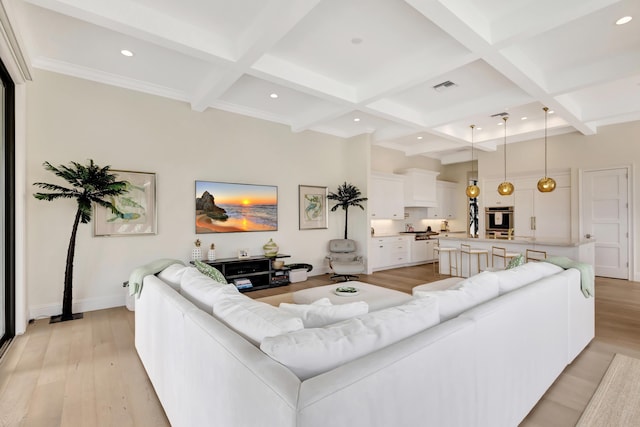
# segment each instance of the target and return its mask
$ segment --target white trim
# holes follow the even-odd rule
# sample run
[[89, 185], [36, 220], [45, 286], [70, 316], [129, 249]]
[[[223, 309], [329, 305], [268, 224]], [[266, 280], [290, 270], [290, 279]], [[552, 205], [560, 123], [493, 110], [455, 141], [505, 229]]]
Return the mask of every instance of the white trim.
[[578, 169], [578, 202], [579, 234], [580, 237], [584, 236], [583, 215], [582, 209], [583, 197], [583, 174], [586, 172], [592, 172], [623, 169], [627, 171], [627, 202], [628, 206], [627, 217], [627, 228], [629, 236], [627, 239], [627, 256], [628, 254], [627, 280], [640, 281], [640, 272], [635, 270], [635, 259], [634, 244], [635, 232], [633, 186], [633, 164], [628, 165], [614, 166], [596, 168]]
[[[76, 313], [100, 310], [116, 307], [125, 306], [126, 304], [126, 295], [123, 295], [75, 300], [72, 305], [72, 312]], [[62, 303], [57, 303], [55, 304], [50, 304], [33, 306], [29, 307], [29, 319], [37, 319], [44, 318], [60, 314], [62, 310]]]
[[16, 22], [11, 4], [8, 0], [0, 0], [0, 56], [12, 79], [16, 85], [32, 80], [32, 73], [31, 68], [20, 34], [14, 30], [15, 25], [11, 24]]

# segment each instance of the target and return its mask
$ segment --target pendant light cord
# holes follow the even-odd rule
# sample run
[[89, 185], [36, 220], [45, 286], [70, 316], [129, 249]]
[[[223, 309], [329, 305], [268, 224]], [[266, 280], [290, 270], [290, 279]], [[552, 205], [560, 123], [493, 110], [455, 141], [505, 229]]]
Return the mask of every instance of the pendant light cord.
[[472, 175], [473, 175], [475, 171], [474, 166], [474, 162], [473, 164], [474, 158], [474, 131], [475, 125], [470, 125], [472, 131], [471, 138], [471, 149], [472, 155], [471, 159], [472, 163]]
[[546, 180], [547, 176], [547, 123], [548, 111], [548, 107], [544, 107], [543, 109], [545, 112], [545, 130], [544, 134], [545, 150], [545, 171], [544, 176]]
[[507, 144], [506, 140], [507, 134], [507, 122], [508, 116], [504, 117], [503, 116], [504, 124], [504, 179], [505, 183], [507, 181], [506, 176], [507, 176], [506, 171], [507, 164], [506, 157], [506, 148]]

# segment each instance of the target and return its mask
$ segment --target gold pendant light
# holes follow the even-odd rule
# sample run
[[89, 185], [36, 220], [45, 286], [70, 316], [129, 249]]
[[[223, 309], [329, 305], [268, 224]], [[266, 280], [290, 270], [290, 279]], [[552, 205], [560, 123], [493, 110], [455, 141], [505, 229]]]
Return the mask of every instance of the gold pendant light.
[[506, 157], [506, 151], [507, 141], [506, 143], [507, 135], [507, 122], [508, 116], [503, 117], [504, 123], [504, 182], [500, 183], [497, 189], [499, 194], [503, 196], [511, 195], [514, 191], [514, 187], [512, 183], [507, 181], [506, 176], [506, 168], [507, 164]]
[[548, 177], [547, 172], [547, 125], [548, 107], [543, 107], [545, 114], [545, 131], [544, 135], [545, 151], [545, 170], [544, 177], [539, 180], [537, 184], [537, 187], [539, 191], [544, 193], [551, 192], [555, 189], [556, 183], [554, 179]]
[[[476, 198], [480, 195], [480, 190], [478, 186], [473, 184], [467, 186], [466, 191], [466, 195], [470, 198]], [[474, 158], [474, 131], [475, 125], [470, 125], [471, 131], [471, 151], [472, 173], [472, 177], [474, 174], [474, 162], [473, 164]]]

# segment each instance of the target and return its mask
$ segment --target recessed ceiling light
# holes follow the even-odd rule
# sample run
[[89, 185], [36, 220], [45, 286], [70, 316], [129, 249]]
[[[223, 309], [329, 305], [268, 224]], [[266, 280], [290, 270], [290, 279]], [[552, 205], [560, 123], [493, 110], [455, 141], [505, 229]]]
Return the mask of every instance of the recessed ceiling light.
[[361, 44], [363, 41], [363, 39], [359, 37], [355, 37], [351, 39], [351, 43], [355, 45]]
[[121, 54], [127, 57], [131, 57], [135, 55], [134, 54], [133, 52], [129, 50], [124, 49], [120, 51]]
[[616, 25], [623, 25], [629, 22], [633, 19], [631, 16], [626, 16], [621, 18], [616, 21]]
[[361, 119], [357, 117], [352, 120], [355, 122], [359, 122], [360, 120]]
[[269, 96], [271, 97], [269, 98], [276, 99], [280, 96], [276, 93], [272, 93]]
[[480, 127], [476, 127], [477, 132], [478, 131], [481, 131], [483, 129]]
[[423, 138], [423, 136], [418, 136], [417, 138], [418, 140], [422, 140]]
[[503, 124], [503, 122], [501, 122], [497, 123], [498, 126], [502, 126]]
[[548, 114], [553, 114], [556, 112], [554, 110], [550, 110], [549, 109]]
[[529, 118], [525, 116], [524, 116], [520, 118], [522, 119], [520, 120], [526, 120]]

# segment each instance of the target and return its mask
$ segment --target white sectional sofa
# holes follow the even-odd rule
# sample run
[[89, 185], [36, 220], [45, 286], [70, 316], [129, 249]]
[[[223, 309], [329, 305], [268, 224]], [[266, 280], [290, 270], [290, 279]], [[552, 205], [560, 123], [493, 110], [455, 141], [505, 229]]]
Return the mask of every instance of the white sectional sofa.
[[[483, 274], [481, 282], [498, 282], [500, 295], [456, 314], [449, 312], [450, 317], [385, 347], [308, 378], [299, 378], [293, 370], [273, 359], [258, 347], [211, 314], [206, 304], [200, 308], [183, 296], [177, 279], [164, 281], [153, 275], [145, 277], [135, 313], [135, 346], [172, 426], [205, 426], [228, 427], [273, 426], [336, 427], [409, 426], [514, 427], [523, 419], [561, 372], [582, 350], [594, 336], [594, 298], [585, 298], [580, 290], [580, 273], [574, 269], [564, 270], [546, 263], [531, 263], [508, 271]], [[356, 317], [364, 325], [380, 311]], [[295, 331], [288, 334], [303, 336], [309, 331]], [[264, 338], [276, 343], [280, 337]], [[442, 308], [451, 303], [441, 299]], [[425, 310], [432, 310], [434, 305], [425, 305]], [[438, 294], [425, 297], [439, 299]]]

